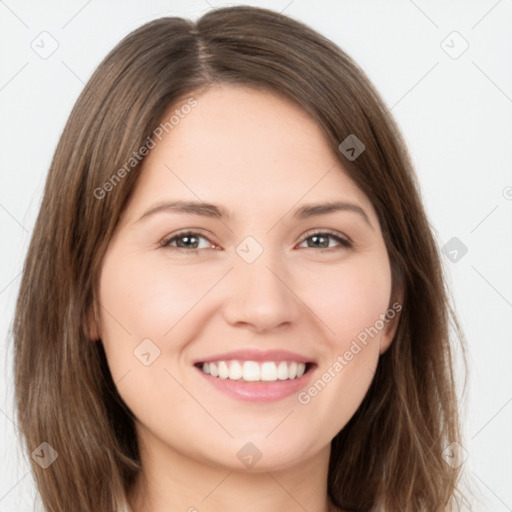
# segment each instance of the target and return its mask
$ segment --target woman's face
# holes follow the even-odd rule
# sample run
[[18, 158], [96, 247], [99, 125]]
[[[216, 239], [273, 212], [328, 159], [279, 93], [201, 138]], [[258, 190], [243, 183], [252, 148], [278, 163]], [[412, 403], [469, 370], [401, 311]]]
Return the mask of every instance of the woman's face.
[[[285, 469], [320, 454], [328, 455], [329, 443], [355, 413], [371, 383], [380, 355], [391, 343], [400, 305], [392, 306], [390, 265], [376, 214], [368, 199], [347, 176], [316, 123], [297, 106], [271, 93], [243, 87], [216, 86], [195, 97], [198, 105], [188, 111], [147, 155], [141, 177], [102, 262], [98, 292], [100, 323], [90, 325], [91, 337], [100, 336], [118, 392], [134, 414], [140, 442], [147, 449], [232, 468]], [[324, 205], [338, 203], [330, 210]]]

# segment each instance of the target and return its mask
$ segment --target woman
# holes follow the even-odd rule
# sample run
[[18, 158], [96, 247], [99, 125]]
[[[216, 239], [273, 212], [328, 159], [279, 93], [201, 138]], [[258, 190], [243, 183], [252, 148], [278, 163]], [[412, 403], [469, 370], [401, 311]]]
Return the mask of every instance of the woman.
[[271, 11], [247, 6], [213, 10], [194, 23], [176, 17], [156, 20], [131, 33], [102, 61], [75, 105], [55, 153], [25, 265], [15, 319], [16, 395], [20, 423], [42, 499], [47, 511], [277, 510], [444, 511], [456, 504], [458, 469], [447, 463], [442, 451], [460, 438], [448, 330], [451, 314], [436, 246], [420, 198], [412, 166], [397, 127], [361, 69], [338, 47], [303, 24]]

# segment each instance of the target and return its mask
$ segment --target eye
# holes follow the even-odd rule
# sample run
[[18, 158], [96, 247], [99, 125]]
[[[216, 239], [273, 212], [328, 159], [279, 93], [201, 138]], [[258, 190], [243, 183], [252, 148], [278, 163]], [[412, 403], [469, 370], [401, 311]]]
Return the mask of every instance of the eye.
[[[174, 235], [171, 237], [166, 239], [161, 242], [161, 247], [168, 247], [192, 252], [207, 248], [211, 248], [213, 244], [209, 240], [209, 239], [197, 232], [191, 231], [186, 231]], [[201, 245], [200, 239], [208, 241], [201, 246]]]
[[[335, 249], [352, 248], [352, 242], [338, 234], [326, 231], [315, 231], [317, 232], [310, 233], [299, 246], [299, 247], [306, 242], [311, 241], [311, 245], [309, 242], [306, 248], [317, 248], [329, 250]], [[331, 242], [333, 240], [339, 244], [337, 245], [332, 245]]]
[[[175, 234], [161, 242], [161, 247], [165, 247], [173, 249], [180, 250], [187, 252], [195, 252], [204, 249], [212, 248], [213, 244], [207, 237], [196, 231], [192, 231], [188, 230]], [[327, 250], [334, 250], [352, 247], [352, 242], [345, 238], [339, 234], [326, 231], [317, 231], [309, 234], [299, 246], [307, 242], [308, 244], [306, 248], [317, 248]], [[205, 242], [201, 246], [201, 239]], [[330, 242], [335, 241], [334, 245]]]

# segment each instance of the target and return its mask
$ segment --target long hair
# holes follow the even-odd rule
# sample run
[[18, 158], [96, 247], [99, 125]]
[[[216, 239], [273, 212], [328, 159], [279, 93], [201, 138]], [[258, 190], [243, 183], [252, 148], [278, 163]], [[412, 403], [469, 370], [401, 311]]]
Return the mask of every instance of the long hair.
[[[54, 154], [24, 267], [13, 327], [15, 354], [15, 386], [18, 417], [28, 454], [45, 442], [58, 453], [57, 461], [45, 468], [30, 458], [39, 492], [47, 512], [117, 512], [141, 467], [133, 417], [118, 394], [107, 365], [101, 342], [93, 343], [88, 339], [87, 320], [94, 310], [97, 279], [102, 258], [122, 212], [139, 178], [142, 160], [127, 168], [126, 163], [145, 145], [169, 109], [216, 82], [272, 90], [292, 100], [315, 119], [348, 174], [371, 201], [377, 214], [391, 263], [393, 291], [404, 289], [403, 308], [394, 341], [381, 358], [373, 381], [358, 411], [332, 441], [327, 490], [333, 503], [346, 510], [369, 511], [445, 512], [456, 494], [459, 471], [444, 461], [443, 449], [460, 438], [449, 326], [454, 326], [457, 340], [463, 339], [450, 303], [438, 249], [421, 201], [417, 180], [404, 142], [386, 106], [362, 70], [339, 47], [304, 24], [270, 10], [241, 6], [211, 10], [195, 22], [175, 17], [157, 19], [130, 33], [109, 53], [91, 77], [74, 106]], [[365, 144], [365, 151], [355, 160], [348, 159], [337, 147], [352, 134]], [[108, 194], [103, 185], [110, 181]]]

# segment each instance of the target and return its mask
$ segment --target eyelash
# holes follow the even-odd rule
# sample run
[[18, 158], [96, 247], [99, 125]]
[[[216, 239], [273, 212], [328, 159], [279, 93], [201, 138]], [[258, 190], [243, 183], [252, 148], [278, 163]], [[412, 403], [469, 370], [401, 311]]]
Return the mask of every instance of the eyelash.
[[[307, 234], [300, 243], [301, 244], [310, 238], [319, 235], [324, 235], [324, 237], [335, 239], [339, 244], [339, 246], [326, 248], [319, 248], [320, 252], [329, 252], [342, 249], [348, 249], [353, 247], [353, 243], [349, 239], [345, 238], [334, 232], [327, 230], [319, 230], [308, 233]], [[177, 233], [169, 238], [163, 240], [161, 243], [161, 248], [168, 248], [182, 252], [195, 253], [204, 249], [196, 248], [188, 249], [179, 247], [171, 246], [171, 243], [180, 238], [188, 236], [193, 236], [206, 239], [210, 242], [210, 240], [199, 232], [190, 230]], [[308, 249], [315, 249], [312, 247], [305, 247]]]

